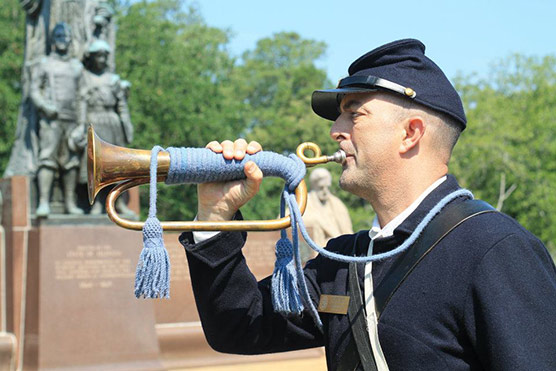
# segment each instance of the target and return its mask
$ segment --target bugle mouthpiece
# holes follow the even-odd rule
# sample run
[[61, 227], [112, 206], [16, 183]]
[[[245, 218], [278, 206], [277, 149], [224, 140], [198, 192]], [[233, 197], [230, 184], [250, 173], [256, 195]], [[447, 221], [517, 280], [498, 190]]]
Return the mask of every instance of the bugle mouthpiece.
[[346, 155], [344, 151], [343, 150], [339, 150], [330, 156], [327, 156], [328, 161], [326, 162], [336, 162], [342, 164], [344, 163], [346, 159]]

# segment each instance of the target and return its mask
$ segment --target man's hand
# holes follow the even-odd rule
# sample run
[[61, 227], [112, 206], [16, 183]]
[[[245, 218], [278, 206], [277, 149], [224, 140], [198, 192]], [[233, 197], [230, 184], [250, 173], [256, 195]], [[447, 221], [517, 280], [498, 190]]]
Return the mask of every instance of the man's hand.
[[[216, 221], [227, 220], [231, 220], [234, 214], [258, 192], [263, 178], [263, 173], [254, 162], [250, 161], [245, 164], [244, 171], [247, 178], [243, 180], [224, 182], [204, 183], [198, 185], [198, 209], [197, 220], [211, 220]], [[261, 144], [253, 141], [248, 144], [244, 139], [238, 139], [234, 142], [227, 140], [220, 143], [216, 141], [211, 142], [205, 147], [217, 153], [222, 153], [225, 159], [229, 160], [233, 159], [238, 160], [242, 160], [246, 154], [254, 154], [262, 150]]]

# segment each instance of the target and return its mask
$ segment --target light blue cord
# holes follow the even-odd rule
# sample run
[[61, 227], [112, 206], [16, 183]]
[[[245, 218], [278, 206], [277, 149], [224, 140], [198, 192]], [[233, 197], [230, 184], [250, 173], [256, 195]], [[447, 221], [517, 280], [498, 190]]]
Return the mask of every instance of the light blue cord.
[[310, 247], [322, 255], [333, 260], [350, 263], [351, 262], [360, 263], [364, 263], [383, 260], [398, 254], [404, 251], [412, 245], [420, 235], [428, 223], [450, 202], [459, 197], [465, 197], [473, 199], [473, 194], [468, 190], [464, 189], [460, 189], [449, 194], [439, 201], [427, 214], [407, 239], [401, 245], [394, 249], [387, 252], [369, 256], [359, 256], [361, 257], [348, 256], [332, 252], [320, 247], [310, 238], [301, 218], [301, 214], [295, 198], [289, 197], [288, 205], [292, 214], [296, 215], [302, 235]]
[[[306, 174], [306, 167], [302, 160], [295, 155], [285, 156], [271, 152], [264, 151], [251, 155], [247, 155], [241, 160], [225, 160], [223, 156], [208, 149], [171, 147], [165, 150], [170, 154], [170, 166], [166, 180], [166, 184], [199, 183], [245, 179], [244, 166], [247, 161], [254, 161], [262, 171], [264, 176], [275, 176], [283, 178], [286, 182], [281, 201], [280, 216], [284, 216], [286, 203], [290, 211], [293, 244], [288, 238], [285, 230], [281, 230], [281, 237], [276, 246], [276, 262], [271, 284], [272, 302], [275, 311], [287, 315], [301, 313], [306, 305], [317, 326], [322, 330], [322, 323], [308, 289], [304, 275], [299, 252], [298, 228], [309, 246], [323, 256], [336, 261], [362, 263], [386, 259], [407, 250], [420, 235], [426, 226], [449, 202], [459, 197], [474, 198], [471, 192], [464, 189], [458, 190], [448, 195], [432, 208], [404, 243], [392, 250], [384, 253], [368, 256], [354, 257], [331, 252], [319, 246], [310, 238], [304, 225], [294, 192]], [[137, 269], [136, 284], [136, 297], [169, 297], [169, 259], [162, 240], [162, 229], [156, 215], [156, 180], [157, 154], [164, 149], [155, 145], [151, 155], [149, 216], [143, 229], [144, 239], [144, 246]]]
[[[281, 233], [281, 237], [276, 244], [276, 259], [274, 271], [271, 280], [271, 292], [273, 307], [276, 311], [285, 315], [289, 315], [293, 314], [300, 315], [303, 309], [302, 300], [298, 292], [298, 283], [304, 281], [304, 278], [299, 279], [297, 265], [297, 261], [292, 260], [295, 250], [295, 236], [294, 239], [294, 246], [288, 238], [286, 230], [282, 228]], [[280, 215], [285, 216], [285, 198], [281, 198]]]
[[150, 183], [149, 187], [150, 195], [148, 217], [143, 226], [143, 248], [137, 266], [135, 284], [135, 294], [137, 298], [169, 298], [170, 267], [170, 263], [167, 250], [165, 249], [160, 221], [156, 218], [157, 184], [157, 154], [164, 149], [159, 146], [154, 146], [151, 152], [150, 173]]
[[[300, 213], [298, 214], [294, 214], [290, 212], [292, 234], [292, 238], [294, 242], [295, 266], [303, 300], [309, 311], [317, 327], [322, 331], [323, 325], [317, 310], [312, 299], [311, 299], [304, 275], [302, 264], [299, 251], [299, 242], [298, 225], [305, 230], [303, 220], [299, 218]], [[283, 193], [283, 199], [291, 203], [292, 195], [294, 202], [297, 206], [297, 201], [294, 194], [292, 194], [289, 190], [285, 189]]]

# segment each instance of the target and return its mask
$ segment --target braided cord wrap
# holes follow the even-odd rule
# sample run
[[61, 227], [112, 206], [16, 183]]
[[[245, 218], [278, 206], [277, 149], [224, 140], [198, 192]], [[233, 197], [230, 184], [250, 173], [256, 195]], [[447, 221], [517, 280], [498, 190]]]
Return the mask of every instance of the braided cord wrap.
[[170, 147], [166, 149], [170, 155], [170, 166], [166, 180], [166, 184], [176, 184], [191, 183], [196, 184], [209, 182], [238, 180], [245, 179], [244, 168], [245, 162], [254, 161], [262, 171], [264, 176], [270, 176], [279, 177], [285, 180], [286, 186], [290, 191], [294, 191], [306, 174], [306, 168], [302, 160], [294, 155], [286, 156], [267, 151], [262, 151], [252, 155], [246, 154], [242, 160], [225, 160], [221, 153], [216, 153], [209, 149], [203, 148]]

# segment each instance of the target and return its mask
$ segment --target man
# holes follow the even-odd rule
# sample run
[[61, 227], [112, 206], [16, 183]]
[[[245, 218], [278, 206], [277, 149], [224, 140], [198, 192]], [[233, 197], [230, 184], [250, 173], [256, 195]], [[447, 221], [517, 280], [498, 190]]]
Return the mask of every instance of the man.
[[40, 114], [39, 133], [39, 167], [37, 176], [39, 192], [39, 202], [36, 212], [37, 217], [47, 217], [50, 213], [50, 196], [56, 172], [60, 171], [63, 181], [65, 209], [68, 214], [79, 215], [85, 213], [76, 204], [76, 189], [79, 164], [80, 151], [68, 145], [68, 140], [71, 133], [77, 126], [78, 112], [77, 96], [81, 85], [82, 63], [70, 56], [68, 52], [71, 41], [71, 30], [66, 23], [58, 23], [52, 31], [53, 51], [49, 56], [42, 59], [33, 75], [30, 95], [33, 102]]
[[325, 246], [330, 239], [345, 234], [349, 234], [353, 233], [351, 220], [347, 209], [340, 199], [333, 195], [330, 190], [331, 182], [332, 178], [330, 172], [324, 168], [316, 168], [311, 173], [309, 177], [310, 188], [311, 190], [308, 195], [307, 207], [303, 216], [305, 226], [311, 228], [311, 238], [320, 246]]
[[[186, 249], [198, 310], [208, 342], [218, 351], [250, 354], [290, 350], [325, 345], [329, 370], [375, 369], [385, 370], [556, 370], [556, 268], [543, 244], [511, 218], [496, 212], [486, 212], [463, 221], [449, 233], [416, 265], [380, 312], [376, 312], [374, 291], [402, 255], [359, 266], [358, 285], [364, 296], [368, 342], [373, 352], [370, 359], [353, 347], [354, 339], [347, 314], [320, 311], [324, 331], [320, 333], [308, 314], [298, 318], [286, 318], [272, 311], [268, 278], [258, 283], [249, 272], [241, 252], [246, 234], [222, 232], [206, 240], [185, 233], [180, 238]], [[366, 54], [350, 65], [348, 77], [340, 81], [338, 89], [314, 92], [312, 106], [318, 115], [334, 121], [329, 134], [347, 154], [340, 181], [342, 188], [370, 202], [377, 216], [369, 233], [343, 236], [330, 241], [326, 249], [344, 254], [373, 255], [391, 251], [410, 238], [426, 215], [446, 196], [460, 189], [455, 179], [447, 174], [452, 148], [467, 123], [460, 98], [443, 73], [424, 53], [425, 47], [420, 41], [410, 39], [389, 43]], [[256, 165], [248, 162], [245, 166], [246, 180], [222, 184], [199, 185], [198, 220], [221, 220], [241, 217], [237, 210], [257, 192], [262, 176]], [[349, 296], [348, 264], [326, 259], [321, 255], [306, 264], [304, 271], [311, 298], [317, 305], [320, 299]], [[209, 143], [208, 147], [228, 158], [241, 158], [260, 149], [258, 143], [237, 142]], [[454, 205], [466, 202], [463, 196], [450, 202]], [[443, 209], [435, 219], [447, 212]]]

